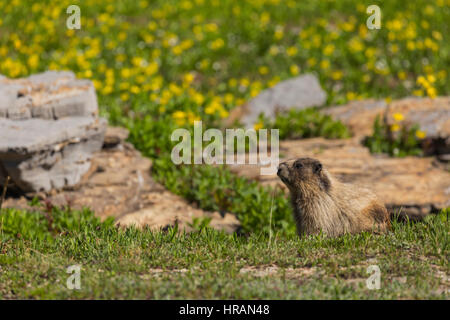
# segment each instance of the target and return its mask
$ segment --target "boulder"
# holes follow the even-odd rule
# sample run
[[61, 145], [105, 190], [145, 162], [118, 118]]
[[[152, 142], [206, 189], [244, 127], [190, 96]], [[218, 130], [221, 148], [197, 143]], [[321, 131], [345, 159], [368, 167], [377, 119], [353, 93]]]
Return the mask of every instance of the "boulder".
[[11, 177], [12, 187], [24, 192], [31, 192], [48, 191], [76, 185], [90, 168], [90, 160], [93, 153], [100, 150], [103, 144], [103, 138], [106, 127], [106, 120], [99, 118], [97, 100], [94, 88], [91, 81], [76, 79], [73, 73], [50, 71], [23, 79], [9, 79], [4, 77], [0, 77], [0, 186], [4, 183], [7, 176]]
[[275, 117], [276, 112], [287, 110], [292, 108], [299, 109], [303, 109], [308, 107], [319, 106], [325, 103], [327, 97], [326, 92], [322, 89], [316, 76], [312, 74], [305, 74], [279, 83], [273, 87], [263, 91], [257, 96], [242, 106], [235, 108], [231, 113], [227, 123], [231, 124], [238, 121], [247, 128], [252, 128], [257, 121], [260, 114], [262, 113], [270, 119]]

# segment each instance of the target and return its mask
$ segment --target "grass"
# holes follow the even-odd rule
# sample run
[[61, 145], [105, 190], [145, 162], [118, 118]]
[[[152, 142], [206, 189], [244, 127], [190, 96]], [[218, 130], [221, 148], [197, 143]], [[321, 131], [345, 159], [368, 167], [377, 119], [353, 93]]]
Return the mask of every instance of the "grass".
[[[68, 209], [38, 209], [34, 212], [26, 213], [7, 208], [0, 216], [0, 299], [205, 299], [447, 299], [449, 286], [445, 279], [449, 272], [449, 223], [445, 212], [428, 218], [422, 223], [394, 223], [392, 231], [385, 235], [362, 234], [328, 238], [318, 235], [302, 239], [275, 233], [270, 241], [267, 233], [253, 233], [248, 236], [230, 235], [207, 228], [188, 234], [170, 228], [165, 231], [140, 230], [133, 228], [124, 229], [115, 227], [110, 219], [102, 223], [88, 210], [73, 212]], [[70, 275], [66, 271], [68, 266], [81, 264], [81, 290], [68, 290], [65, 283]], [[381, 289], [369, 290], [366, 286], [368, 265], [378, 265], [381, 271]]]

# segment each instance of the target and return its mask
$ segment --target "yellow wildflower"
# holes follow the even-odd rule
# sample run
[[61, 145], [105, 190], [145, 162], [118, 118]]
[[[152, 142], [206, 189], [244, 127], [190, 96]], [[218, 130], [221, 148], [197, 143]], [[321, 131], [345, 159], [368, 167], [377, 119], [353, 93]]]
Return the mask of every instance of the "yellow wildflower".
[[175, 111], [172, 115], [172, 117], [178, 125], [183, 125], [185, 122], [186, 113], [183, 111]]
[[250, 91], [250, 95], [252, 98], [257, 96], [259, 94], [260, 90], [259, 88], [252, 88]]
[[400, 122], [404, 120], [404, 118], [403, 114], [396, 112], [398, 113], [394, 113], [393, 116], [394, 120], [398, 122]]
[[432, 75], [427, 75], [427, 79], [430, 83], [434, 83], [436, 80], [436, 78]]
[[210, 48], [213, 50], [217, 50], [223, 47], [225, 44], [224, 40], [220, 38], [217, 39], [210, 43]]
[[185, 83], [190, 84], [192, 83], [194, 79], [194, 75], [192, 73], [188, 73], [184, 75], [183, 80]]
[[421, 76], [419, 76], [416, 81], [417, 85], [418, 84], [424, 85], [422, 84], [426, 83], [426, 81], [425, 77]]
[[397, 75], [400, 80], [405, 80], [406, 78], [407, 77], [405, 72], [403, 71], [399, 71]]
[[223, 118], [227, 118], [229, 114], [227, 110], [223, 109], [221, 109], [219, 113], [220, 117]]
[[260, 71], [258, 72], [262, 75], [265, 75], [269, 73], [269, 68], [265, 66], [260, 66], [258, 70]]
[[329, 68], [330, 66], [330, 64], [329, 60], [322, 60], [320, 64], [320, 67], [325, 70]]
[[435, 88], [431, 87], [430, 87], [428, 88], [427, 89], [427, 93], [429, 97], [433, 99], [437, 96], [437, 92]]
[[391, 130], [392, 132], [396, 132], [400, 130], [400, 126], [398, 124], [395, 124], [391, 125]]
[[139, 94], [141, 90], [140, 89], [138, 86], [134, 85], [132, 87], [131, 85], [130, 91], [134, 94]]
[[418, 129], [415, 133], [416, 137], [419, 139], [424, 139], [426, 136], [426, 132], [419, 130]]
[[281, 40], [283, 38], [284, 34], [284, 32], [282, 28], [278, 27], [275, 32], [274, 37], [277, 40]]
[[297, 48], [292, 46], [293, 47], [289, 47], [286, 51], [287, 55], [289, 56], [293, 56], [297, 54], [298, 50]]
[[336, 47], [332, 44], [328, 44], [324, 49], [323, 51], [324, 55], [329, 56], [334, 52], [335, 48]]
[[291, 65], [290, 68], [290, 73], [293, 75], [297, 75], [299, 72], [300, 71], [298, 66], [296, 65]]
[[311, 67], [314, 67], [316, 65], [317, 61], [314, 57], [312, 57], [307, 60], [307, 64]]
[[338, 70], [337, 71], [333, 71], [331, 75], [332, 79], [335, 80], [340, 80], [343, 76], [343, 72]]
[[204, 98], [202, 94], [200, 93], [195, 93], [192, 98], [195, 103], [199, 105], [203, 104], [204, 100]]
[[354, 100], [356, 98], [356, 94], [353, 92], [347, 92], [346, 96], [349, 101]]
[[240, 86], [244, 87], [248, 87], [250, 85], [250, 81], [246, 78], [242, 78], [240, 81]]
[[254, 130], [258, 131], [259, 130], [263, 128], [263, 124], [262, 122], [258, 122], [254, 124]]

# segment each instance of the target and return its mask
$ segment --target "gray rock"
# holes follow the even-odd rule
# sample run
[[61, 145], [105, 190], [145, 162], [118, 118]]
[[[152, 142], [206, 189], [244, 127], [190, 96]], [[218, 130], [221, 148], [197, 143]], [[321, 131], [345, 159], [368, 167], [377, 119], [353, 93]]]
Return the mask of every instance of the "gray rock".
[[4, 117], [16, 120], [23, 120], [31, 118], [56, 119], [71, 116], [98, 116], [98, 105], [94, 87], [91, 81], [76, 79], [72, 72], [61, 72], [49, 71], [41, 74], [34, 75], [24, 79], [14, 79], [0, 78], [0, 117]]
[[90, 117], [73, 117], [55, 121], [38, 119], [32, 119], [21, 121], [15, 121], [8, 119], [0, 119], [0, 130], [3, 134], [0, 143], [0, 184], [2, 184], [6, 174], [10, 176], [14, 184], [24, 192], [32, 192], [47, 191], [77, 184], [90, 167], [91, 154], [100, 150], [103, 144], [103, 136], [106, 129], [106, 121], [102, 119], [97, 119]]
[[56, 72], [50, 71], [23, 79], [12, 80], [0, 76], [0, 186], [4, 183], [7, 176], [11, 177], [13, 188], [26, 192], [48, 191], [76, 185], [89, 170], [91, 166], [91, 157], [94, 152], [101, 150], [106, 129], [106, 120], [98, 118], [98, 107], [94, 87], [90, 81], [76, 79], [72, 72]]
[[230, 117], [232, 121], [239, 120], [245, 127], [249, 128], [253, 126], [257, 121], [259, 114], [262, 113], [269, 118], [273, 118], [277, 111], [284, 111], [292, 108], [299, 109], [315, 106], [319, 106], [325, 103], [327, 97], [325, 92], [321, 87], [317, 77], [312, 74], [306, 74], [281, 82], [272, 88], [265, 90], [249, 102], [232, 113]]

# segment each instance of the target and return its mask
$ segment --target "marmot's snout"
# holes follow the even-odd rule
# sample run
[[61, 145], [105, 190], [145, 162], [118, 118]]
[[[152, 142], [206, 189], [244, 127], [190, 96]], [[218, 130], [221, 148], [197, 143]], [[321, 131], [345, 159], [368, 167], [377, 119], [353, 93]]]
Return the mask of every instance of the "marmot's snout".
[[312, 176], [316, 176], [319, 175], [322, 169], [322, 164], [317, 160], [310, 158], [301, 158], [297, 159], [294, 159], [283, 162], [279, 165], [277, 173], [278, 176], [282, 181], [285, 184], [289, 187], [293, 186], [297, 184], [301, 181], [310, 181]]
[[290, 176], [288, 164], [285, 161], [278, 166], [277, 174], [280, 179], [286, 184], [289, 182], [289, 176]]

